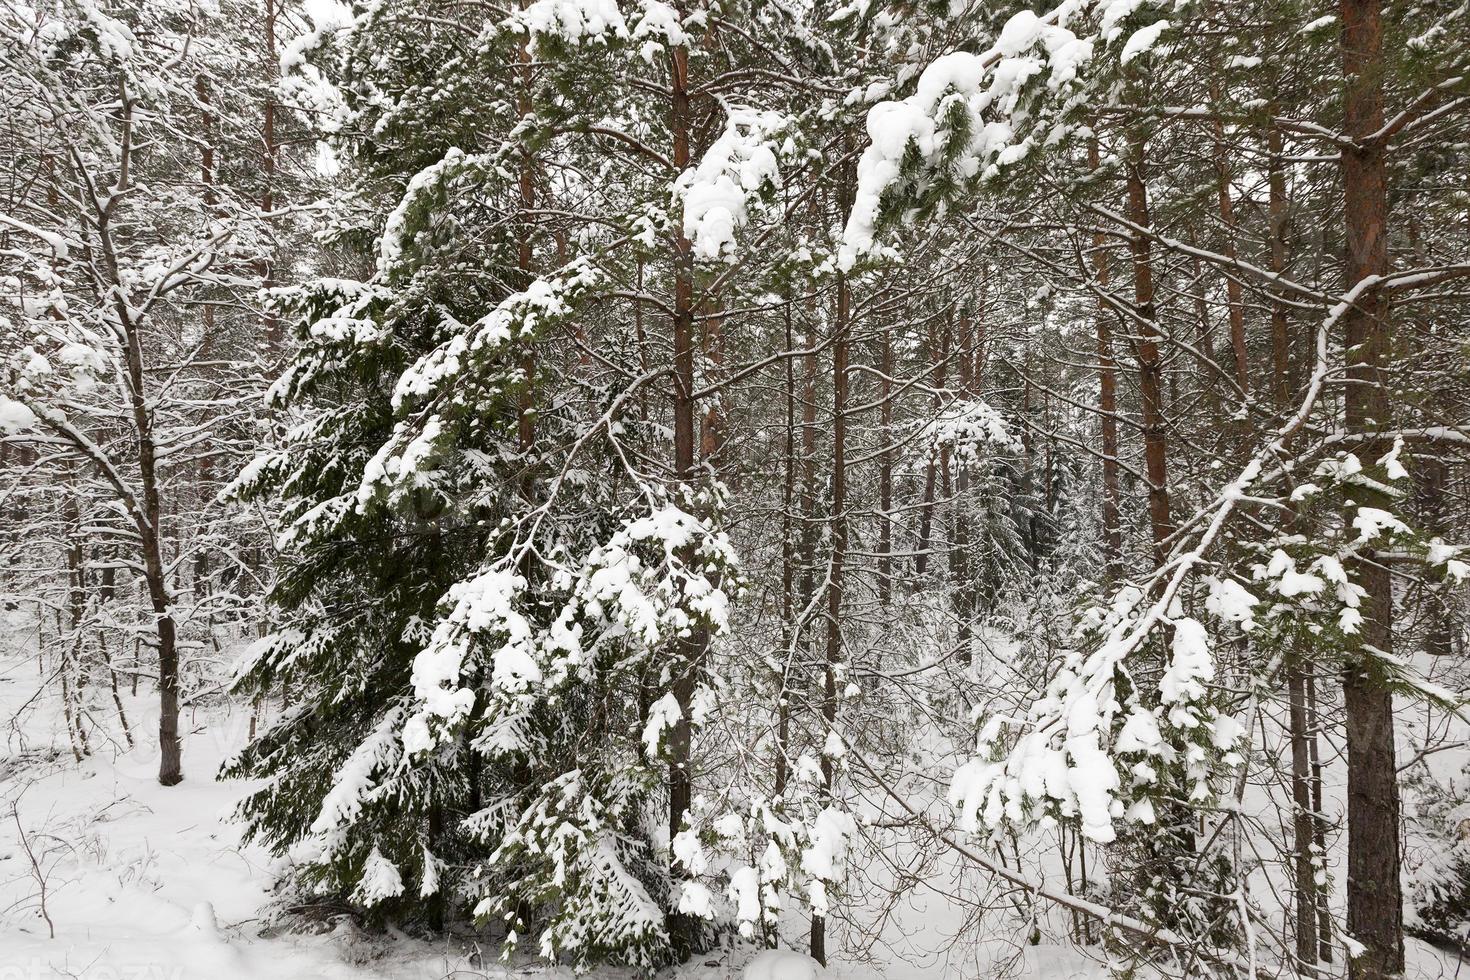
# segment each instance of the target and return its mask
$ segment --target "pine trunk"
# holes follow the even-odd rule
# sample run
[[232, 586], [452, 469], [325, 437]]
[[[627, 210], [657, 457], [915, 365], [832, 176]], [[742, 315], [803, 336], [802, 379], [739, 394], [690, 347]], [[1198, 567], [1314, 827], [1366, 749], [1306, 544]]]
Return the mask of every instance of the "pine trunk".
[[[1110, 325], [1111, 313], [1105, 300], [1099, 295], [1097, 303], [1096, 326], [1099, 390], [1099, 414], [1101, 429], [1102, 518], [1105, 574], [1108, 581], [1114, 581], [1121, 575], [1122, 541], [1120, 520], [1116, 372]], [[1092, 240], [1094, 272], [1099, 290], [1105, 294], [1110, 283], [1110, 267], [1105, 249], [1106, 237], [1098, 232]], [[1096, 172], [1100, 163], [1099, 143], [1095, 137], [1089, 141], [1089, 168]]]
[[[1362, 624], [1343, 679], [1348, 763], [1348, 933], [1364, 949], [1349, 962], [1352, 980], [1375, 980], [1402, 975], [1404, 967], [1399, 791], [1397, 781], [1392, 693], [1383, 676], [1381, 657], [1393, 655], [1392, 580], [1388, 567], [1370, 552], [1349, 563], [1348, 572], [1365, 590]], [[1382, 99], [1383, 31], [1381, 0], [1340, 0], [1346, 134], [1358, 144], [1341, 150], [1346, 246], [1346, 288], [1351, 289], [1388, 271], [1387, 234], [1388, 202], [1386, 163], [1382, 143], [1370, 137], [1384, 124]], [[1387, 372], [1392, 338], [1388, 306], [1381, 291], [1371, 286], [1362, 289], [1343, 315], [1347, 373], [1344, 420], [1349, 433], [1365, 436], [1358, 455], [1371, 467], [1389, 448], [1377, 434], [1390, 420]], [[1358, 504], [1376, 504], [1374, 493], [1364, 492]]]
[[[826, 662], [823, 677], [822, 715], [824, 733], [830, 736], [836, 732], [838, 677], [843, 654], [842, 631], [842, 609], [844, 597], [847, 536], [846, 507], [846, 456], [848, 340], [850, 299], [846, 274], [839, 272], [837, 276], [832, 378], [833, 383], [832, 478], [830, 523], [832, 552], [827, 594]], [[812, 958], [826, 966], [825, 917], [813, 914], [810, 933], [810, 951]], [[834, 760], [824, 749], [821, 762], [823, 802], [831, 802], [834, 784]]]
[[1140, 139], [1132, 143], [1133, 158], [1128, 168], [1127, 187], [1129, 220], [1143, 230], [1132, 235], [1130, 243], [1134, 276], [1134, 311], [1141, 334], [1137, 343], [1137, 355], [1149, 509], [1153, 538], [1155, 566], [1160, 568], [1167, 558], [1168, 540], [1173, 533], [1168, 490], [1167, 449], [1162, 363], [1159, 341], [1163, 337], [1158, 327], [1153, 279], [1151, 243], [1145, 232], [1151, 226], [1145, 179], [1145, 146]]

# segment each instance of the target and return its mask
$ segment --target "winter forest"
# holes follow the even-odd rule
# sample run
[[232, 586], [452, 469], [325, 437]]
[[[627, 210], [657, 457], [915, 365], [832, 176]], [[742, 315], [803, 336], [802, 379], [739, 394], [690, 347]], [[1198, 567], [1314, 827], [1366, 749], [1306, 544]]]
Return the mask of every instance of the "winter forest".
[[434, 980], [520, 976], [780, 979], [1453, 978], [1470, 969], [1470, 44], [1470, 2], [1431, 0], [0, 0], [0, 978]]

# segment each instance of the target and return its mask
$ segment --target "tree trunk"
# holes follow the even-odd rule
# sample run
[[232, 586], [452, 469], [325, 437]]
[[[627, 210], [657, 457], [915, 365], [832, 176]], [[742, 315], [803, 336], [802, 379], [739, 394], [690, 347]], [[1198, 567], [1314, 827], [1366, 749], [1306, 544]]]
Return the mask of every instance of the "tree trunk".
[[[818, 538], [817, 516], [816, 453], [818, 432], [816, 408], [818, 356], [812, 352], [804, 357], [802, 382], [801, 467], [800, 526], [798, 556], [801, 567], [799, 606], [803, 611], [809, 607], [815, 595], [815, 555]], [[809, 310], [806, 337], [807, 350], [815, 351], [819, 345], [818, 320], [814, 310]], [[804, 623], [798, 622], [794, 625], [798, 633], [797, 642], [804, 652], [809, 644], [809, 638], [803, 629]]]
[[[274, 182], [278, 158], [278, 148], [275, 127], [275, 101], [268, 93], [264, 106], [261, 131], [263, 153], [261, 163], [264, 186], [261, 199], [262, 211], [268, 214], [275, 208]], [[264, 33], [267, 82], [273, 86], [279, 63], [276, 47], [277, 0], [264, 0]], [[267, 351], [272, 352], [279, 348], [282, 338], [280, 322], [272, 307], [267, 304], [262, 323]], [[270, 257], [260, 262], [259, 271], [262, 291], [274, 287], [274, 263]]]
[[879, 363], [881, 375], [879, 382], [879, 437], [882, 448], [879, 459], [878, 490], [879, 495], [878, 588], [879, 605], [885, 609], [891, 604], [892, 588], [892, 491], [893, 481], [892, 414], [893, 407], [892, 379], [894, 364], [891, 323], [885, 323], [879, 331]]
[[[1286, 235], [1287, 205], [1283, 157], [1283, 140], [1280, 130], [1273, 126], [1268, 130], [1268, 210], [1270, 225], [1270, 270], [1279, 275], [1284, 274], [1287, 266]], [[1278, 412], [1288, 411], [1290, 396], [1290, 344], [1288, 307], [1279, 294], [1273, 294], [1271, 306], [1273, 397]]]
[[[1350, 978], [1366, 980], [1402, 975], [1404, 967], [1402, 896], [1400, 878], [1400, 810], [1395, 758], [1393, 696], [1382, 675], [1381, 658], [1393, 653], [1392, 582], [1388, 569], [1373, 553], [1366, 553], [1349, 563], [1347, 571], [1367, 591], [1362, 604], [1363, 622], [1343, 678], [1348, 762], [1348, 932], [1364, 950], [1350, 961]], [[1341, 149], [1346, 247], [1346, 289], [1388, 271], [1387, 234], [1388, 202], [1386, 163], [1382, 143], [1369, 137], [1382, 127], [1383, 30], [1381, 0], [1340, 0], [1346, 134], [1358, 143]], [[1348, 433], [1367, 435], [1360, 456], [1372, 467], [1389, 447], [1373, 435], [1390, 421], [1387, 371], [1392, 337], [1388, 306], [1380, 289], [1364, 288], [1343, 315], [1347, 366], [1345, 421]], [[1358, 504], [1382, 506], [1379, 493], [1355, 487]]]
[[[1315, 972], [1324, 940], [1318, 915], [1323, 899], [1317, 878], [1320, 861], [1326, 858], [1317, 851], [1320, 815], [1313, 792], [1313, 759], [1316, 749], [1309, 695], [1310, 680], [1305, 671], [1313, 665], [1297, 661], [1288, 668], [1289, 722], [1293, 808], [1293, 854], [1295, 937], [1297, 964], [1309, 975]], [[1287, 264], [1285, 229], [1287, 206], [1284, 169], [1282, 165], [1283, 143], [1281, 132], [1273, 126], [1267, 131], [1268, 169], [1269, 260], [1272, 273], [1284, 274]], [[1272, 343], [1271, 395], [1277, 412], [1283, 416], [1291, 410], [1289, 310], [1281, 295], [1273, 292], [1271, 301]]]
[[[673, 309], [673, 382], [674, 476], [679, 487], [692, 492], [696, 473], [695, 325], [693, 287], [694, 266], [691, 241], [680, 232], [675, 232], [673, 255], [675, 290]], [[670, 743], [669, 825], [670, 839], [679, 832], [691, 802], [692, 702], [708, 640], [706, 629], [695, 628], [679, 641], [671, 688], [679, 708], [679, 717], [672, 727]], [[689, 165], [691, 124], [687, 48], [676, 45], [670, 55], [672, 104], [673, 164], [680, 173]], [[693, 554], [685, 554], [685, 560], [693, 560]], [[682, 935], [688, 930], [676, 929]]]
[[[925, 473], [924, 495], [921, 506], [919, 535], [915, 566], [916, 576], [921, 577], [925, 574], [932, 546], [936, 476], [942, 468], [946, 485], [948, 478], [947, 457], [943, 451], [937, 453], [931, 447], [922, 447], [927, 455]], [[931, 328], [929, 333], [930, 351], [933, 364], [932, 374], [935, 388], [942, 391], [947, 385], [947, 366], [950, 355], [950, 329], [948, 316], [946, 312], [942, 331], [937, 338]], [[935, 412], [940, 411], [944, 404], [937, 394], [934, 399]]]
[[[843, 654], [842, 633], [842, 613], [847, 535], [846, 506], [846, 426], [848, 347], [850, 296], [846, 275], [840, 271], [837, 275], [832, 372], [833, 384], [832, 479], [830, 520], [832, 554], [827, 593], [826, 657], [822, 704], [823, 729], [829, 736], [836, 732], [838, 675]], [[813, 913], [810, 934], [810, 955], [820, 963], [826, 966], [825, 917]], [[824, 750], [821, 761], [823, 803], [831, 801], [834, 784], [834, 759]]]
[[1291, 782], [1293, 802], [1293, 868], [1295, 880], [1295, 933], [1297, 964], [1307, 972], [1316, 964], [1318, 951], [1316, 865], [1313, 852], [1315, 815], [1311, 797], [1309, 738], [1306, 699], [1306, 679], [1299, 665], [1293, 665], [1288, 671], [1291, 760]]
[[[528, 288], [534, 279], [533, 266], [534, 255], [531, 228], [536, 201], [535, 190], [535, 159], [529, 146], [522, 149], [518, 179], [522, 228], [517, 253], [517, 269], [522, 289]], [[524, 384], [519, 397], [518, 440], [524, 468], [523, 492], [529, 502], [534, 492], [534, 473], [529, 460], [535, 441], [534, 386], [537, 368], [534, 345], [527, 343], [521, 360]], [[523, 38], [519, 47], [518, 56], [520, 85], [517, 98], [518, 117], [523, 123], [532, 113], [531, 94], [531, 57], [528, 40]]]
[[[161, 486], [153, 428], [153, 406], [147, 386], [142, 326], [135, 317], [113, 244], [110, 212], [100, 208], [96, 218], [95, 230], [113, 295], [116, 324], [124, 342], [125, 389], [136, 443], [138, 481], [142, 491], [141, 501], [128, 498], [125, 502], [141, 543], [144, 580], [155, 622], [158, 663], [160, 765], [158, 779], [167, 787], [182, 782], [180, 738], [178, 727], [179, 665], [165, 547]], [[115, 195], [131, 189], [128, 180], [132, 142], [125, 138]], [[130, 99], [123, 97], [124, 120], [130, 120], [134, 106]]]
[[[949, 564], [956, 619], [956, 637], [959, 663], [970, 665], [973, 658], [972, 628], [975, 604], [968, 504], [970, 473], [966, 455], [962, 454], [956, 458], [956, 493], [952, 506], [954, 532]], [[971, 352], [973, 344], [973, 323], [969, 305], [961, 305], [958, 328], [960, 390], [962, 397], [968, 399], [974, 396], [973, 362]]]
[[[1236, 221], [1231, 193], [1231, 179], [1227, 148], [1225, 144], [1223, 123], [1217, 116], [1214, 122], [1213, 160], [1215, 169], [1218, 209], [1224, 233], [1222, 253], [1233, 261], [1236, 257]], [[1241, 285], [1233, 273], [1228, 271], [1225, 275], [1230, 337], [1236, 380], [1242, 391], [1249, 391], [1249, 375], [1242, 293]], [[1218, 88], [1212, 85], [1214, 98], [1219, 101]]]
[[[1307, 745], [1311, 770], [1310, 783], [1312, 808], [1314, 813], [1313, 842], [1315, 853], [1320, 856], [1326, 854], [1326, 837], [1327, 825], [1324, 817], [1323, 788], [1323, 768], [1320, 756], [1320, 729], [1315, 678], [1309, 674], [1305, 677], [1305, 687], [1308, 731]], [[1324, 887], [1317, 890], [1317, 914], [1318, 960], [1323, 963], [1332, 963], [1334, 959], [1333, 942], [1333, 920], [1328, 889]]]
[[74, 475], [69, 473], [64, 510], [66, 545], [65, 556], [68, 575], [67, 606], [67, 632], [60, 646], [61, 656], [59, 673], [62, 686], [63, 711], [75, 758], [79, 762], [90, 753], [84, 720], [82, 697], [85, 646], [82, 638], [86, 604], [81, 520]]
[[[789, 661], [797, 638], [795, 580], [796, 545], [793, 510], [796, 504], [796, 403], [794, 358], [787, 357], [784, 366], [785, 426], [781, 548], [782, 560], [782, 643], [778, 654], [780, 670], [777, 704], [777, 738], [773, 795], [778, 799], [785, 794], [789, 777], [788, 753], [790, 726], [790, 678]], [[788, 302], [784, 317], [784, 341], [786, 350], [793, 350], [792, 308]]]
[[914, 574], [921, 579], [926, 572], [931, 544], [933, 511], [937, 468], [935, 458], [931, 452], [926, 459], [924, 473], [924, 484], [920, 512], [920, 519], [916, 547]]
[[[1111, 313], [1105, 300], [1099, 295], [1097, 306], [1096, 331], [1099, 383], [1099, 412], [1101, 428], [1102, 474], [1102, 516], [1105, 575], [1110, 583], [1121, 576], [1122, 540], [1120, 525], [1117, 408], [1116, 393], [1116, 363], [1114, 358], [1110, 325]], [[1110, 267], [1105, 251], [1106, 237], [1100, 232], [1093, 236], [1094, 272], [1100, 290], [1106, 293], [1110, 280]], [[1089, 167], [1095, 172], [1100, 164], [1098, 140], [1094, 137], [1089, 142]]]
[[[1148, 482], [1148, 504], [1153, 536], [1155, 567], [1162, 566], [1167, 557], [1167, 540], [1173, 533], [1168, 490], [1167, 449], [1161, 356], [1158, 342], [1161, 337], [1156, 318], [1150, 238], [1138, 232], [1130, 240], [1134, 275], [1134, 307], [1141, 334], [1137, 344], [1143, 437], [1145, 445], [1145, 469]], [[1132, 142], [1133, 157], [1127, 171], [1129, 221], [1143, 229], [1151, 225], [1144, 172], [1145, 146], [1140, 138]]]
[[154, 591], [153, 608], [157, 621], [160, 711], [159, 733], [160, 747], [159, 781], [162, 786], [177, 785], [183, 778], [181, 766], [181, 746], [178, 723], [179, 715], [179, 670], [174, 623], [169, 613], [166, 597], [160, 600]]

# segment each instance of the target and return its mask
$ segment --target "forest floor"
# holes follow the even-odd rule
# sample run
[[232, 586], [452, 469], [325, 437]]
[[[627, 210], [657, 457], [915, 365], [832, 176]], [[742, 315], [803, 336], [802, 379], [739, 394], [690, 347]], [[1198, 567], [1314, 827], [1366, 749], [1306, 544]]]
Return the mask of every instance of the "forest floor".
[[[312, 929], [278, 913], [271, 856], [259, 845], [244, 843], [230, 812], [252, 784], [215, 779], [220, 763], [244, 743], [250, 724], [249, 708], [217, 697], [205, 707], [183, 709], [185, 782], [167, 789], [156, 783], [156, 718], [146, 684], [120, 695], [137, 747], [127, 747], [109, 692], [91, 691], [90, 710], [110, 716], [92, 719], [89, 756], [76, 760], [54, 683], [48, 683], [34, 653], [9, 630], [0, 636], [0, 980], [67, 977], [103, 980], [456, 980], [518, 976], [572, 977], [572, 971], [528, 962], [501, 964], [492, 945], [482, 953], [469, 938], [432, 941], [402, 935], [366, 935], [342, 918]], [[1099, 959], [1073, 947], [1019, 945], [1015, 936], [955, 943], [948, 937], [966, 933], [956, 877], [946, 886], [912, 893], [877, 926], [883, 939], [869, 945], [866, 964], [834, 962], [827, 977], [895, 980], [1004, 976], [1011, 980], [1099, 980], [1107, 974]], [[721, 949], [669, 973], [678, 980], [816, 980], [810, 960], [790, 954], [766, 954], [752, 963], [753, 949]], [[1461, 976], [1456, 958], [1413, 943], [1411, 976], [1423, 980]], [[862, 870], [866, 879], [892, 874], [876, 861]], [[597, 976], [628, 977], [627, 971], [608, 971]], [[943, 868], [941, 879], [960, 871]]]
[[[377, 940], [339, 923], [315, 933], [280, 929], [271, 923], [271, 857], [260, 847], [243, 843], [229, 812], [250, 785], [214, 779], [221, 761], [246, 735], [249, 713], [224, 704], [184, 713], [185, 782], [169, 789], [156, 783], [156, 741], [149, 737], [156, 722], [144, 696], [122, 698], [139, 745], [93, 743], [87, 759], [75, 760], [58, 708], [39, 689], [34, 658], [0, 657], [0, 722], [6, 725], [0, 753], [0, 978], [74, 977], [101, 980], [228, 980], [271, 977], [281, 980], [434, 980], [445, 977], [501, 976], [510, 972], [494, 962], [480, 967], [472, 949], [405, 938]], [[110, 708], [110, 696], [94, 700]]]
[[[183, 711], [185, 781], [168, 789], [157, 784], [156, 713], [146, 681], [134, 695], [124, 686], [119, 695], [136, 745], [128, 748], [109, 691], [89, 691], [90, 754], [78, 762], [67, 731], [57, 684], [46, 676], [22, 629], [0, 629], [0, 980], [70, 977], [93, 980], [464, 980], [515, 976], [572, 977], [572, 972], [531, 962], [502, 964], [493, 945], [481, 952], [472, 941], [366, 935], [343, 919], [312, 929], [278, 913], [271, 856], [260, 845], [244, 842], [230, 811], [253, 784], [215, 779], [221, 762], [242, 745], [249, 731], [250, 709], [221, 697]], [[1011, 941], [951, 948], [947, 927], [962, 931], [961, 917], [943, 894], [911, 895], [889, 921], [881, 952], [870, 950], [868, 964], [834, 963], [828, 977], [895, 980], [988, 975], [977, 961], [1005, 962], [1017, 980], [1093, 980], [1104, 975], [1097, 964], [1075, 951], [1053, 947], [1024, 948]], [[720, 949], [669, 973], [678, 980], [815, 980], [810, 959], [793, 954], [766, 954], [753, 961], [753, 948]], [[627, 977], [627, 971], [603, 970], [598, 977]]]

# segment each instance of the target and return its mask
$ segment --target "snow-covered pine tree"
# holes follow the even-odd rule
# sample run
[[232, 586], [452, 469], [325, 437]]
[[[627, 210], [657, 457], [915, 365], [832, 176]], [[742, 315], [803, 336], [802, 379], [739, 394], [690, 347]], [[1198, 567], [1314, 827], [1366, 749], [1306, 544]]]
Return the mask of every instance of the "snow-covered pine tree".
[[[670, 180], [643, 185], [614, 161], [564, 153], [543, 165], [542, 149], [611, 134], [603, 115], [621, 111], [601, 60], [633, 55], [622, 19], [568, 22], [536, 4], [512, 17], [430, 27], [408, 7], [373, 9], [308, 36], [289, 50], [324, 100], [341, 102], [332, 141], [356, 186], [338, 202], [335, 234], [355, 279], [324, 279], [287, 298], [299, 313], [301, 353], [274, 391], [297, 427], [241, 479], [244, 495], [283, 497], [291, 563], [277, 590], [283, 628], [259, 648], [240, 681], [244, 690], [285, 690], [293, 708], [228, 768], [274, 779], [241, 808], [254, 833], [296, 858], [295, 882], [389, 916], [423, 899], [505, 923], [508, 948], [533, 929], [540, 954], [583, 962], [607, 959], [651, 968], [673, 955], [667, 919], [674, 902], [657, 806], [661, 752], [681, 712], [667, 694], [672, 675], [659, 660], [686, 637], [724, 627], [727, 589], [738, 582], [728, 546], [703, 521], [717, 511], [718, 495], [667, 483], [648, 468], [663, 429], [633, 417], [662, 368], [627, 377], [602, 353], [630, 352], [629, 321], [597, 315], [616, 291], [604, 262], [630, 262], [633, 245], [583, 216], [638, 234], [651, 186], [667, 208]], [[382, 226], [357, 219], [376, 210], [388, 215]]]
[[238, 688], [257, 697], [279, 693], [288, 710], [227, 767], [227, 773], [271, 776], [271, 784], [241, 804], [250, 831], [292, 857], [294, 882], [309, 893], [333, 895], [384, 916], [419, 907], [436, 920], [455, 902], [464, 874], [490, 850], [465, 838], [460, 822], [481, 806], [486, 778], [462, 739], [410, 764], [400, 735], [415, 702], [413, 660], [429, 639], [445, 593], [476, 568], [519, 485], [504, 475], [528, 464], [515, 439], [526, 380], [518, 358], [492, 352], [494, 375], [479, 392], [461, 472], [446, 465], [390, 494], [376, 485], [386, 474], [382, 452], [404, 420], [399, 376], [498, 306], [517, 289], [518, 235], [531, 231], [514, 217], [518, 191], [505, 174], [522, 144], [508, 136], [517, 122], [514, 97], [501, 74], [517, 61], [514, 37], [478, 48], [474, 23], [420, 30], [417, 8], [367, 10], [356, 17], [329, 7], [283, 54], [285, 92], [314, 112], [329, 162], [345, 182], [329, 199], [324, 244], [337, 273], [277, 294], [280, 310], [296, 324], [295, 356], [269, 395], [289, 428], [281, 444], [259, 458], [238, 480], [239, 497], [271, 501], [281, 508], [285, 562], [272, 596], [280, 624], [241, 669]]

